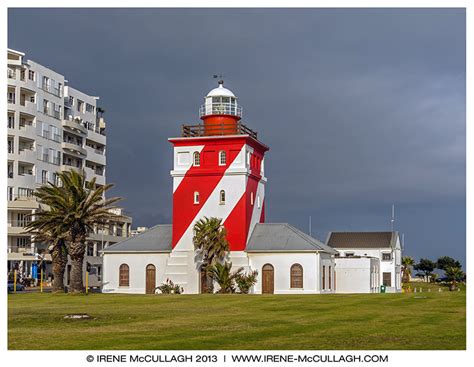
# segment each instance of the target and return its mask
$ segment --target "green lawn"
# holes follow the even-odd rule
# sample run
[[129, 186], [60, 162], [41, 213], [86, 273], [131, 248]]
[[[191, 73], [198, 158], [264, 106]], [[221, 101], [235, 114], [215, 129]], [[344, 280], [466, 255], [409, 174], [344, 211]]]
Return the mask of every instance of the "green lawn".
[[[34, 293], [26, 294], [10, 294], [8, 298], [9, 331], [8, 336], [9, 349], [232, 349], [455, 349], [466, 349], [466, 292], [444, 292], [401, 294], [333, 295], [185, 295], [180, 296], [91, 294], [87, 296], [59, 295]], [[64, 315], [69, 313], [87, 313], [94, 318], [90, 320], [64, 320]]]

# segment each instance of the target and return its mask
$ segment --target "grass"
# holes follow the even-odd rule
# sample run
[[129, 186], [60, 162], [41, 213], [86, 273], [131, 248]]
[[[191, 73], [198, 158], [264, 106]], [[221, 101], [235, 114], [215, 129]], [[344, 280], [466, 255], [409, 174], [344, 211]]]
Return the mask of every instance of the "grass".
[[[440, 292], [395, 294], [333, 295], [174, 295], [167, 296], [149, 295], [92, 294], [77, 296], [62, 294], [57, 295], [44, 293], [10, 294], [8, 298], [8, 349], [75, 349], [79, 350], [138, 349], [190, 350], [194, 349], [242, 349], [246, 350], [289, 349], [306, 350], [357, 349], [391, 350], [404, 349], [466, 349], [466, 292], [446, 292]], [[89, 320], [65, 320], [64, 316], [70, 313], [87, 313], [93, 317]]]

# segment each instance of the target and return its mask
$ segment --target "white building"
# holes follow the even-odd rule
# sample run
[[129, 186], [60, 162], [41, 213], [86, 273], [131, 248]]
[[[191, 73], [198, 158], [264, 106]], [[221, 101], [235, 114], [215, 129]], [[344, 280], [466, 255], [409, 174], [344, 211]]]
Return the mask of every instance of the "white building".
[[[251, 293], [300, 294], [331, 293], [337, 292], [340, 281], [342, 292], [376, 292], [380, 283], [378, 273], [389, 287], [393, 284], [395, 290], [399, 290], [399, 262], [400, 258], [398, 234], [391, 247], [391, 242], [365, 243], [369, 249], [361, 248], [363, 258], [338, 260], [338, 251], [333, 244], [336, 234], [331, 234], [328, 246], [286, 223], [265, 223], [265, 188], [267, 181], [265, 169], [265, 153], [270, 149], [260, 141], [256, 132], [241, 123], [242, 107], [237, 104], [237, 97], [219, 81], [219, 85], [206, 95], [199, 114], [204, 124], [194, 125], [183, 125], [181, 137], [168, 139], [173, 145], [174, 156], [171, 174], [173, 181], [173, 223], [169, 225], [158, 225], [134, 237], [103, 250], [104, 262], [104, 278], [103, 293], [155, 293], [155, 288], [168, 279], [183, 287], [185, 293], [194, 294], [205, 291], [205, 276], [201, 270], [202, 264], [195, 252], [193, 243], [194, 225], [203, 217], [216, 217], [221, 219], [226, 231], [230, 249], [229, 259], [234, 269], [242, 267], [247, 272], [258, 270], [258, 280]], [[387, 274], [394, 275], [389, 285]], [[350, 250], [353, 255], [359, 255], [358, 250]], [[342, 270], [338, 274], [338, 261]], [[393, 260], [386, 258], [388, 252]], [[357, 277], [350, 278], [359, 271]]]
[[[399, 232], [331, 232], [328, 237], [327, 245], [337, 250], [339, 254], [336, 258], [336, 274], [337, 288], [338, 292], [347, 292], [348, 289], [354, 289], [355, 284], [358, 284], [357, 289], [364, 292], [371, 292], [378, 290], [380, 285], [384, 285], [387, 292], [401, 292], [401, 246]], [[360, 279], [360, 282], [356, 282], [355, 279]]]
[[[7, 242], [8, 260], [8, 271], [15, 269], [24, 277], [31, 277], [36, 263], [45, 255], [46, 244], [32, 243], [31, 236], [24, 232], [24, 227], [30, 219], [26, 215], [36, 212], [39, 206], [32, 194], [35, 189], [49, 182], [57, 182], [57, 172], [71, 169], [84, 170], [88, 181], [95, 177], [97, 185], [104, 185], [106, 181], [106, 148], [105, 121], [97, 104], [99, 97], [90, 96], [67, 85], [63, 75], [26, 58], [24, 53], [9, 49], [7, 54], [8, 150], [7, 196], [8, 204], [8, 238]], [[98, 251], [129, 236], [131, 222], [131, 218], [127, 218], [122, 222], [116, 223], [103, 235], [98, 233], [89, 235], [87, 253], [89, 261], [98, 265], [96, 269], [99, 279], [101, 272]], [[48, 254], [45, 259], [50, 259]]]

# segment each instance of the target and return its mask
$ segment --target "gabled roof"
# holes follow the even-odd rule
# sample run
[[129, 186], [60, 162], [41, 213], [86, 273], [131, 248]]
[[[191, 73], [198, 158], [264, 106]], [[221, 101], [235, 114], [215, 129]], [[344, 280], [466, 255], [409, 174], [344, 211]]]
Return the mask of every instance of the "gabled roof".
[[346, 249], [359, 248], [363, 249], [382, 248], [395, 248], [398, 235], [398, 232], [330, 232], [328, 238], [327, 245], [337, 249]]
[[246, 248], [245, 252], [324, 252], [332, 254], [338, 253], [332, 248], [292, 226], [287, 223], [259, 223], [255, 225]]
[[157, 225], [135, 236], [108, 247], [101, 251], [104, 253], [131, 253], [136, 252], [153, 253], [170, 252], [172, 248], [172, 225]]

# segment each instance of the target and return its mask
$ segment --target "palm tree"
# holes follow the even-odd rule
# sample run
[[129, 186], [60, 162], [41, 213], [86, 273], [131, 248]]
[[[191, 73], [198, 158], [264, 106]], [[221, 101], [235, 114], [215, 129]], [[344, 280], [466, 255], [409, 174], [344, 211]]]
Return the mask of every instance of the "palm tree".
[[84, 174], [73, 170], [58, 173], [61, 186], [51, 183], [41, 187], [34, 193], [40, 202], [50, 209], [35, 213], [35, 221], [39, 221], [37, 230], [57, 228], [52, 233], [61, 233], [63, 238], [67, 240], [67, 248], [71, 261], [70, 292], [75, 293], [84, 291], [82, 275], [83, 269], [83, 262], [86, 246], [85, 242], [87, 234], [92, 232], [96, 228], [104, 228], [110, 221], [119, 220], [121, 216], [111, 213], [112, 205], [122, 199], [118, 198], [105, 199], [105, 192], [111, 188], [112, 184], [96, 187], [94, 178], [87, 184]]
[[464, 278], [464, 273], [461, 268], [457, 267], [447, 267], [445, 270], [445, 274], [447, 279], [450, 283], [450, 288], [449, 286], [450, 291], [454, 291], [457, 287], [457, 283], [463, 280]]
[[220, 263], [216, 263], [208, 268], [208, 272], [212, 280], [218, 284], [220, 288], [217, 293], [235, 293], [236, 288], [235, 283], [236, 279], [242, 274], [243, 268], [238, 268], [235, 272], [231, 273], [232, 263], [230, 262], [225, 262], [224, 264]]
[[68, 260], [68, 256], [65, 237], [66, 230], [59, 225], [51, 230], [41, 229], [35, 229], [41, 227], [42, 223], [46, 218], [46, 216], [40, 220], [31, 222], [27, 227], [27, 231], [33, 234], [35, 242], [42, 242], [49, 243], [47, 250], [51, 255], [53, 278], [53, 293], [64, 291], [64, 274]]
[[408, 283], [410, 279], [412, 268], [415, 264], [415, 260], [411, 257], [407, 256], [402, 258], [403, 274], [403, 283]]
[[229, 244], [226, 238], [226, 231], [222, 224], [222, 219], [213, 217], [209, 218], [205, 217], [195, 223], [193, 241], [195, 250], [199, 252], [202, 258], [202, 262], [201, 269], [205, 271], [207, 288], [210, 291], [212, 291], [212, 284], [208, 270], [209, 267], [218, 263], [222, 263], [229, 250]]

